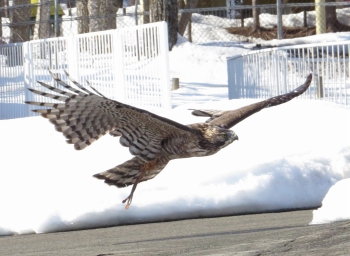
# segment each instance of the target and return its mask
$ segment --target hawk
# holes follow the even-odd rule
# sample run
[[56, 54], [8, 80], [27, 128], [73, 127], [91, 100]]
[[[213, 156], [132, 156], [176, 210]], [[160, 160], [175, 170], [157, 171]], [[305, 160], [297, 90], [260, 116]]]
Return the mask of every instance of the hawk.
[[113, 185], [120, 188], [132, 185], [131, 193], [122, 202], [127, 204], [124, 208], [128, 209], [132, 201], [135, 190], [139, 183], [153, 178], [163, 170], [170, 160], [182, 158], [208, 156], [214, 154], [239, 138], [230, 128], [251, 115], [265, 108], [285, 103], [305, 92], [311, 83], [312, 75], [310, 74], [303, 85], [288, 93], [274, 97], [234, 110], [225, 111], [217, 110], [193, 110], [192, 115], [210, 117], [206, 122], [184, 125], [141, 109], [109, 99], [90, 86], [90, 90], [77, 83], [66, 71], [67, 78], [77, 87], [71, 86], [63, 81], [56, 75], [50, 72], [53, 79], [64, 88], [54, 87], [39, 81], [40, 85], [58, 94], [48, 93], [29, 88], [33, 93], [57, 100], [63, 103], [49, 103], [28, 101], [24, 103], [38, 106], [49, 107], [45, 109], [37, 109], [33, 111], [48, 119], [55, 127], [58, 132], [62, 132], [68, 143], [73, 144], [76, 150], [82, 150], [107, 133], [113, 136], [120, 137], [119, 141], [122, 146], [128, 147], [133, 158], [109, 170], [92, 175], [96, 178], [102, 180], [109, 185]]

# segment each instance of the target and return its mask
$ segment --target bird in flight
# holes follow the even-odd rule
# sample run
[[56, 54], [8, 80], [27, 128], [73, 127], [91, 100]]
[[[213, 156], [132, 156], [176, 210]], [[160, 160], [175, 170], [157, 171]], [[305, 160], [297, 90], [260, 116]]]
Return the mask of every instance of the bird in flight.
[[141, 109], [109, 99], [90, 86], [90, 90], [77, 83], [66, 71], [67, 76], [76, 87], [73, 87], [63, 81], [56, 75], [50, 72], [54, 80], [63, 87], [49, 85], [39, 81], [38, 83], [56, 94], [45, 92], [29, 88], [31, 92], [62, 102], [63, 103], [51, 103], [27, 101], [27, 104], [46, 107], [45, 109], [37, 109], [33, 111], [48, 119], [55, 127], [58, 132], [62, 132], [69, 144], [74, 144], [75, 150], [82, 150], [107, 133], [119, 138], [120, 144], [128, 148], [133, 157], [129, 160], [106, 171], [92, 175], [96, 178], [102, 180], [109, 185], [113, 185], [121, 188], [132, 185], [131, 193], [122, 202], [127, 204], [124, 208], [128, 209], [132, 201], [135, 190], [139, 183], [153, 178], [164, 169], [170, 160], [182, 158], [208, 156], [214, 154], [239, 138], [230, 128], [251, 115], [265, 108], [282, 104], [304, 93], [308, 88], [312, 79], [312, 73], [307, 78], [305, 83], [288, 93], [274, 97], [234, 110], [223, 111], [219, 110], [193, 110], [192, 115], [210, 117], [206, 122], [184, 125]]

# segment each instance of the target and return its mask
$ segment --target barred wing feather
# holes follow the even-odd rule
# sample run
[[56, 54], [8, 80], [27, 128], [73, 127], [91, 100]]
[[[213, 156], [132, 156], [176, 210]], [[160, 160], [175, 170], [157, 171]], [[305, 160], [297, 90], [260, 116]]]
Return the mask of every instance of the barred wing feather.
[[33, 111], [39, 113], [55, 125], [56, 130], [63, 133], [66, 138], [68, 143], [74, 144], [75, 149], [82, 150], [104, 135], [109, 132], [115, 136], [121, 136], [120, 143], [124, 146], [129, 147], [131, 154], [139, 157], [145, 161], [151, 161], [160, 155], [162, 145], [160, 142], [173, 134], [189, 136], [195, 132], [189, 127], [140, 109], [106, 98], [95, 89], [93, 87], [93, 92], [85, 88], [75, 81], [67, 74], [68, 77], [79, 89], [74, 88], [62, 81], [56, 75], [51, 74], [55, 81], [64, 87], [67, 91], [39, 82], [41, 85], [58, 94], [53, 94], [30, 89], [34, 93], [63, 102], [64, 103], [26, 102], [28, 104], [46, 107], [50, 109], [38, 109]]

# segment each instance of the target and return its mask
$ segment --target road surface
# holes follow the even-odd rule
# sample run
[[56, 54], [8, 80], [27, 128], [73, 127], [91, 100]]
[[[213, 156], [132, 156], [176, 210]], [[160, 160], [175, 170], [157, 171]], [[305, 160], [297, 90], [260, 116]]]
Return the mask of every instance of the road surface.
[[42, 234], [36, 234], [0, 237], [0, 255], [43, 256], [68, 255], [72, 256], [79, 255], [105, 256], [114, 255], [255, 255], [350, 255], [350, 221], [346, 221], [320, 225], [307, 225], [312, 219], [312, 210], [245, 215], [214, 218], [197, 219], [157, 223], [123, 226], [77, 231]]

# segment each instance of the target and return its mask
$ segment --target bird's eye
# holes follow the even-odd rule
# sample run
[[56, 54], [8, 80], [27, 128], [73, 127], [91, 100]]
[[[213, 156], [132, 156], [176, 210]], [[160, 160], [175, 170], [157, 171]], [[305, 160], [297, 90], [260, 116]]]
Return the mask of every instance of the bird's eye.
[[221, 134], [221, 138], [226, 139], [227, 138], [227, 134]]

